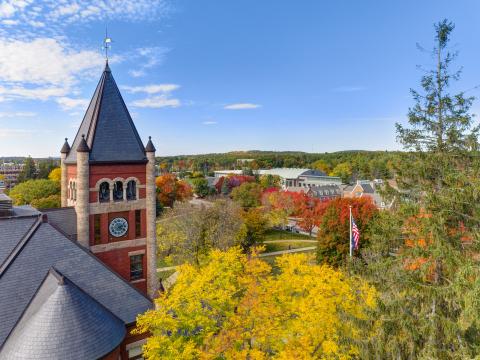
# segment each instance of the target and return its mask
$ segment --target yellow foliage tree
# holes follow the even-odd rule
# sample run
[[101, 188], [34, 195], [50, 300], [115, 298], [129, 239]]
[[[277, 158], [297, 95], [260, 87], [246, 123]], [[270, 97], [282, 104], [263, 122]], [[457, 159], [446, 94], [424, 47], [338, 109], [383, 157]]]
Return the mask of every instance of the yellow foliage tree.
[[61, 169], [62, 168], [59, 167], [55, 168], [49, 173], [48, 178], [49, 179], [53, 181], [60, 182], [61, 180]]
[[243, 254], [239, 248], [232, 248], [225, 252], [213, 250], [207, 262], [199, 267], [187, 264], [180, 267], [177, 282], [171, 290], [161, 295], [156, 301], [156, 308], [138, 317], [136, 333], [152, 333], [144, 347], [144, 356], [148, 359], [344, 359], [357, 358], [359, 353], [358, 340], [367, 336], [362, 325], [368, 320], [368, 313], [376, 305], [376, 291], [361, 279], [348, 277], [343, 273], [325, 265], [316, 265], [311, 257], [305, 254], [285, 255], [277, 260], [278, 273], [272, 274], [270, 266], [254, 254], [250, 256]]

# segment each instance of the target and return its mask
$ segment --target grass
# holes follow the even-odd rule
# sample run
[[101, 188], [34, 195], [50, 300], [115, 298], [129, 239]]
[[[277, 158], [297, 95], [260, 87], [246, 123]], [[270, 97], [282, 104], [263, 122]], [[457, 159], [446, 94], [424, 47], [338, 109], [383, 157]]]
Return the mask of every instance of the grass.
[[313, 240], [317, 239], [315, 237], [311, 237], [307, 235], [280, 230], [272, 229], [270, 229], [265, 233], [263, 241], [270, 240], [283, 240], [300, 239], [304, 239]]

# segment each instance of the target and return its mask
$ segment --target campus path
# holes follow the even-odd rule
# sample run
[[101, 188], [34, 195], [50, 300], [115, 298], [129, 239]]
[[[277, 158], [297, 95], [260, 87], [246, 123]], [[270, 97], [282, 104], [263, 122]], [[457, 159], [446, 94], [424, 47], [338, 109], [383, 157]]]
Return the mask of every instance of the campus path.
[[317, 249], [317, 247], [302, 247], [304, 248], [299, 248], [287, 250], [278, 251], [266, 253], [259, 254], [259, 257], [263, 257], [274, 256], [292, 253], [307, 251], [309, 251]]
[[[315, 246], [311, 246], [309, 247], [297, 248], [293, 249], [289, 249], [278, 251], [271, 252], [267, 253], [263, 253], [259, 254], [259, 257], [263, 257], [274, 256], [292, 253], [307, 251], [315, 250], [316, 248]], [[293, 241], [298, 242], [313, 243], [317, 243], [317, 241], [315, 240], [272, 240], [268, 241], [264, 241], [264, 243], [292, 242]], [[157, 268], [157, 272], [163, 272], [172, 270], [176, 269], [177, 266], [168, 266], [170, 267], [165, 267]]]
[[318, 241], [317, 240], [301, 239], [279, 239], [277, 240], [271, 240], [263, 241], [263, 243], [285, 243], [290, 242], [307, 243], [318, 243]]

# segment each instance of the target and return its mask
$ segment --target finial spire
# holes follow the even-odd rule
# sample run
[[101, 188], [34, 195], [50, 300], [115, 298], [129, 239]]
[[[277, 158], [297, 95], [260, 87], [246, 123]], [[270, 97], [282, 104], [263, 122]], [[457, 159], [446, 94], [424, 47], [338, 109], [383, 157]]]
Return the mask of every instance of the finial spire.
[[103, 48], [105, 52], [105, 59], [108, 66], [108, 50], [109, 50], [111, 46], [112, 40], [108, 35], [108, 29], [106, 25], [105, 30], [105, 36], [104, 41]]

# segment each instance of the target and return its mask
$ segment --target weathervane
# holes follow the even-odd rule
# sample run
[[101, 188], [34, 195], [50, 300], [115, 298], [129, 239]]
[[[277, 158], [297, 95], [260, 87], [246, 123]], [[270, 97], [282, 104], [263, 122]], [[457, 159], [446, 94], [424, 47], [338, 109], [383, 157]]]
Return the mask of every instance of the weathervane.
[[105, 51], [105, 58], [108, 63], [108, 50], [109, 50], [111, 46], [112, 40], [108, 35], [108, 30], [106, 26], [105, 31], [105, 36], [104, 41], [103, 48]]

